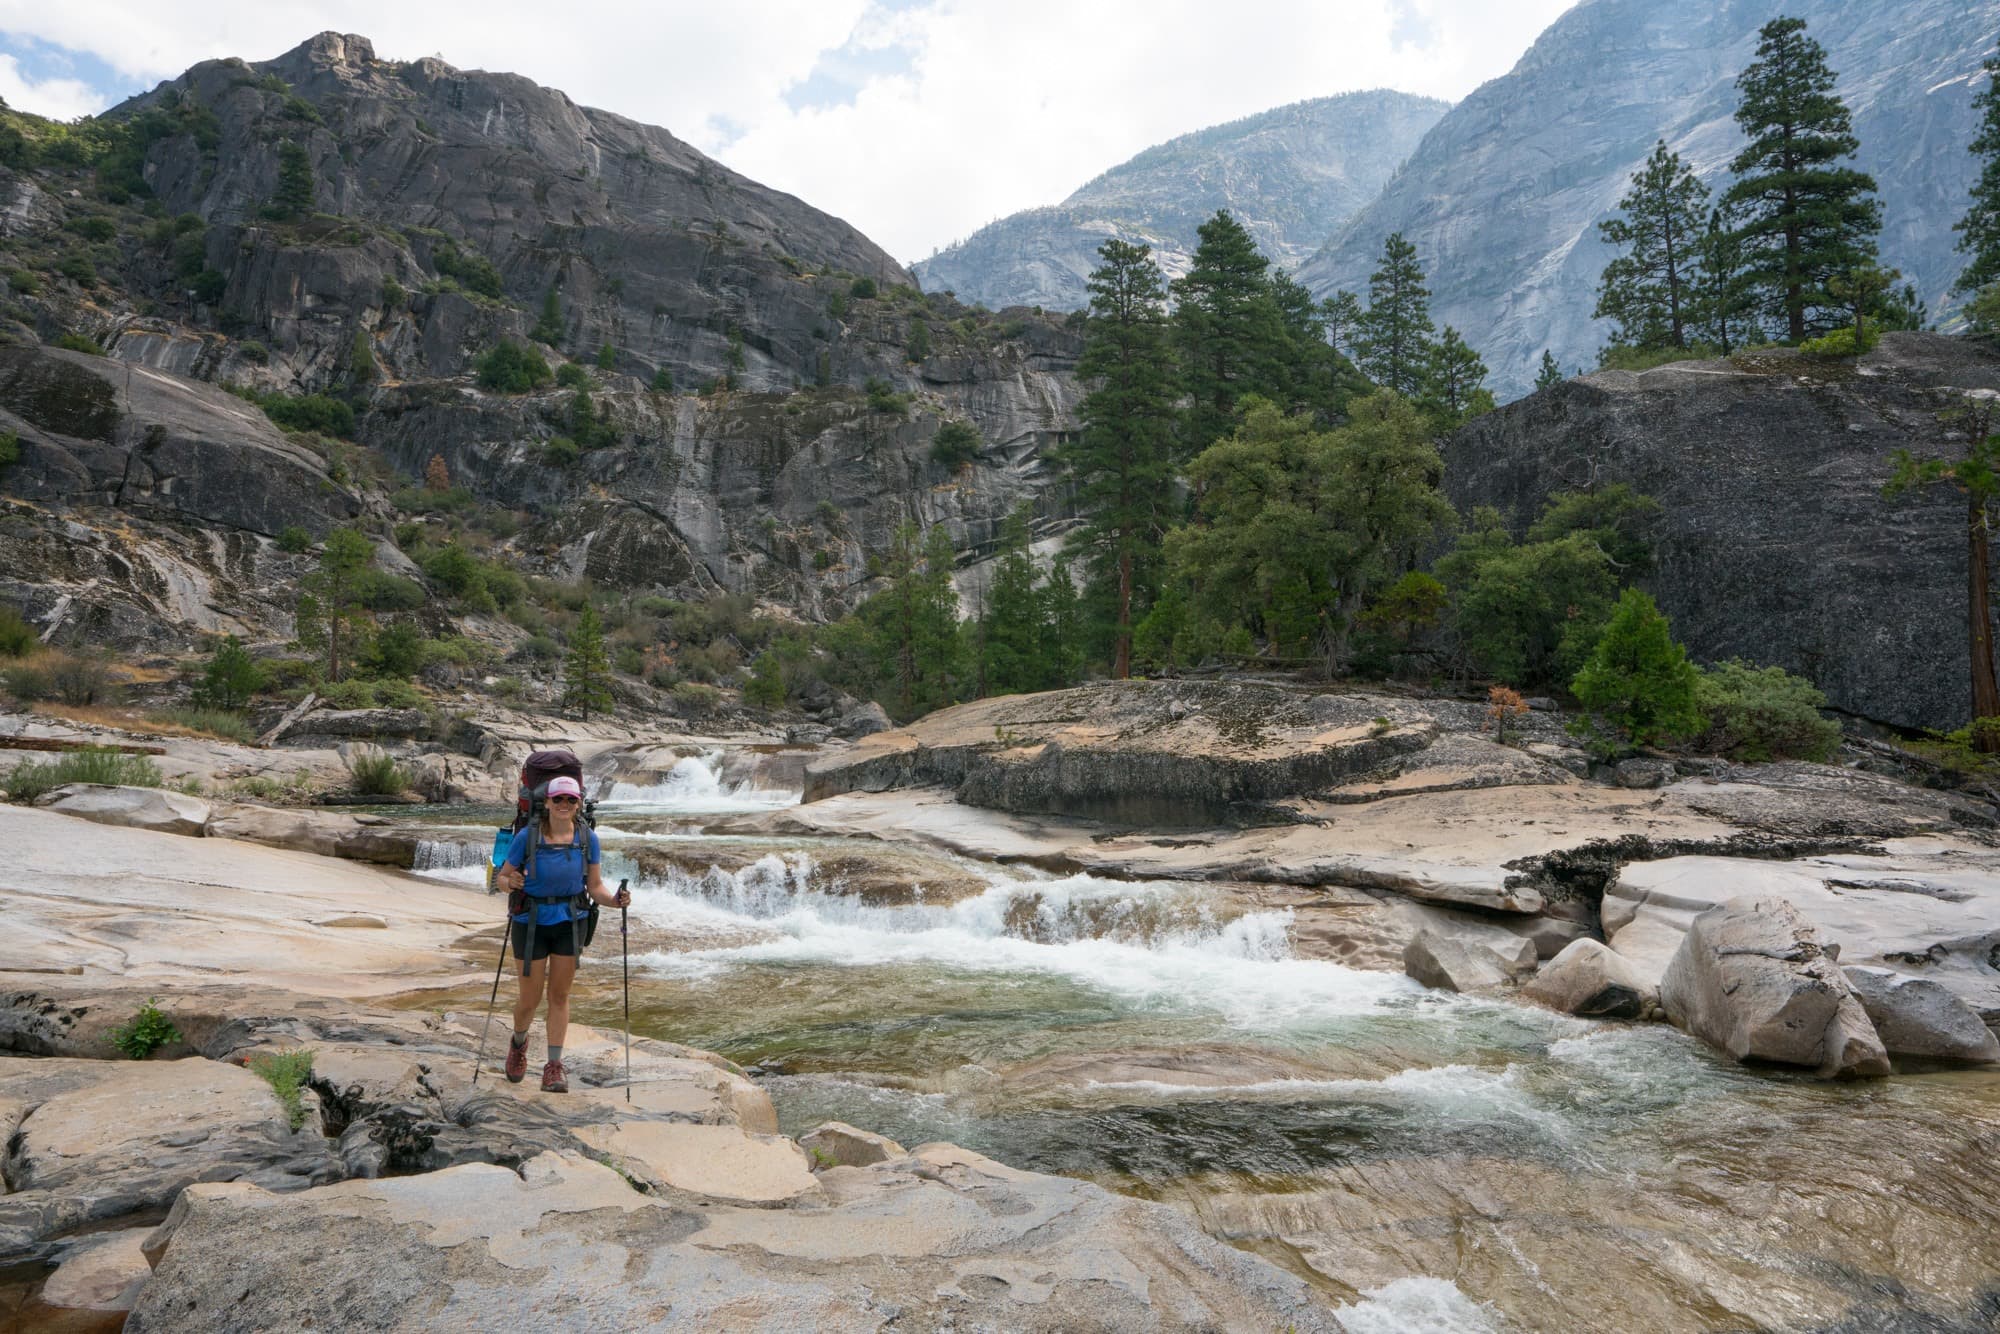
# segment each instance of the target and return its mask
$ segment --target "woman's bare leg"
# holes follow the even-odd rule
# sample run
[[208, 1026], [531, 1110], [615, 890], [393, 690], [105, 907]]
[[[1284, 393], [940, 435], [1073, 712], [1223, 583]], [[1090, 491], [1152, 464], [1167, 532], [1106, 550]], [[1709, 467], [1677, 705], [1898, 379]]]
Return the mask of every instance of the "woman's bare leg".
[[[528, 974], [520, 978], [519, 990], [513, 1013], [513, 1031], [518, 1034], [527, 1032], [543, 995], [544, 985], [547, 980], [549, 959], [545, 957], [532, 963]], [[565, 1007], [564, 1013], [566, 1026], [567, 1011]]]
[[570, 995], [577, 967], [577, 960], [574, 956], [552, 955], [545, 961], [552, 966], [548, 982], [547, 1034], [548, 1045], [559, 1048], [564, 1045], [569, 1019]]

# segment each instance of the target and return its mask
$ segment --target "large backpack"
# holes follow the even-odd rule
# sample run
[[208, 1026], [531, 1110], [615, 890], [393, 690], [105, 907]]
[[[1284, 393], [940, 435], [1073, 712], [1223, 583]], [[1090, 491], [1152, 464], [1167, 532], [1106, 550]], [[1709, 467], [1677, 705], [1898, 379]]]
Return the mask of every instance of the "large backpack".
[[[497, 892], [497, 873], [514, 835], [541, 819], [549, 784], [555, 777], [568, 776], [583, 787], [583, 768], [577, 757], [568, 749], [550, 749], [532, 752], [524, 762], [518, 784], [516, 809], [511, 825], [497, 830], [494, 855], [491, 859], [487, 880], [488, 892]], [[581, 823], [588, 829], [595, 828], [595, 801], [585, 800], [580, 809]], [[532, 877], [538, 839], [530, 839], [526, 873]]]

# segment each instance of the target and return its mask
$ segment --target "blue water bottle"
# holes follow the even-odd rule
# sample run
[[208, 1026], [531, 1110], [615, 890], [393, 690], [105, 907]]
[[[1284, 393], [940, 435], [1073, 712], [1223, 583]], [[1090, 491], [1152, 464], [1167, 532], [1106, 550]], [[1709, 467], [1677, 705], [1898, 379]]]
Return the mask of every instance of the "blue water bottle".
[[514, 831], [509, 827], [500, 827], [496, 832], [486, 879], [486, 888], [489, 893], [497, 892], [497, 872], [504, 863], [512, 843]]

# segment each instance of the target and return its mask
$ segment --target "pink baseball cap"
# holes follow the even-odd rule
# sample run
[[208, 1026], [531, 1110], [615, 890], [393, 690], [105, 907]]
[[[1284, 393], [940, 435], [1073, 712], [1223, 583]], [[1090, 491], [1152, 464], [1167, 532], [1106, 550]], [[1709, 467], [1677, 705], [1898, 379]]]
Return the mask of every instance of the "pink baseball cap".
[[567, 776], [558, 776], [549, 782], [547, 790], [547, 797], [553, 797], [563, 795], [575, 796], [580, 800], [582, 796], [582, 791], [578, 781]]

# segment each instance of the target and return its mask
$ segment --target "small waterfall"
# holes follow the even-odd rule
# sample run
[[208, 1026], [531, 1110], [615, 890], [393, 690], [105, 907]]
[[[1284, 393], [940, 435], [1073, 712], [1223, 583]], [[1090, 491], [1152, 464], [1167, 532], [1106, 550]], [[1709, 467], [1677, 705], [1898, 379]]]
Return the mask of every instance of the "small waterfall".
[[421, 839], [417, 845], [412, 866], [414, 872], [427, 878], [463, 884], [484, 885], [492, 849], [491, 836], [484, 840], [475, 842], [462, 839]]
[[602, 809], [637, 809], [671, 813], [733, 813], [781, 808], [798, 804], [802, 793], [760, 788], [751, 783], [725, 784], [722, 778], [723, 755], [718, 750], [699, 757], [680, 758], [662, 781], [647, 783], [618, 778], [606, 779], [596, 797]]

